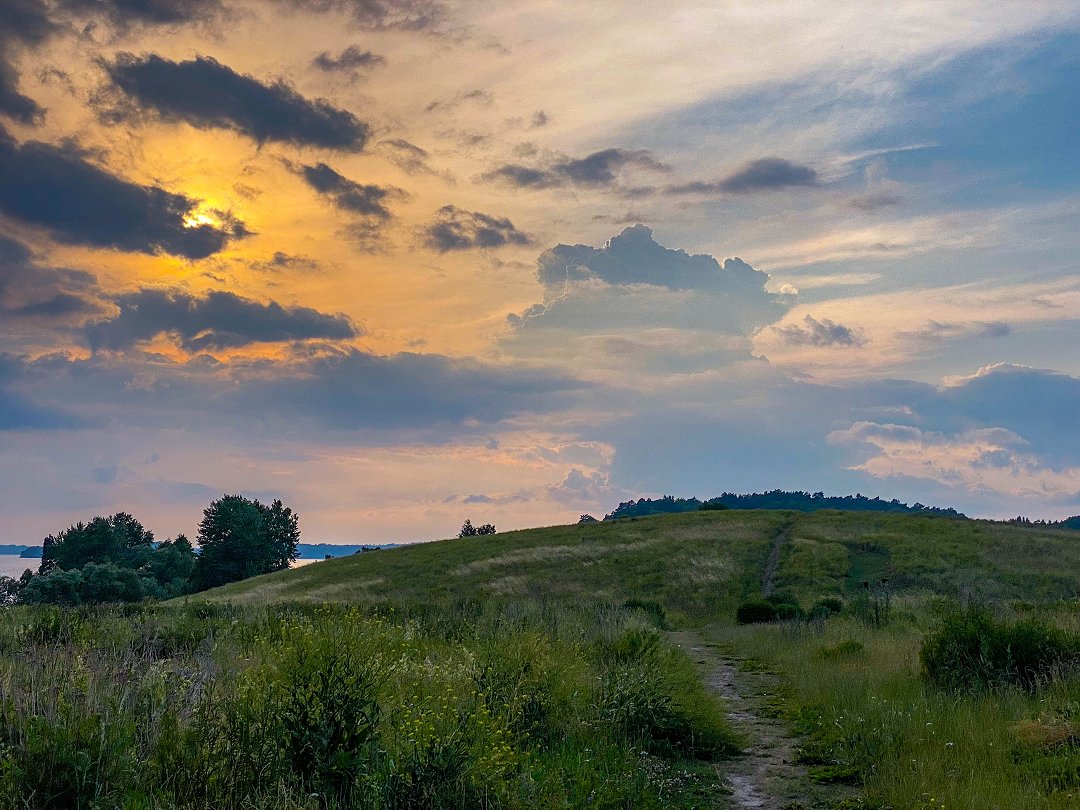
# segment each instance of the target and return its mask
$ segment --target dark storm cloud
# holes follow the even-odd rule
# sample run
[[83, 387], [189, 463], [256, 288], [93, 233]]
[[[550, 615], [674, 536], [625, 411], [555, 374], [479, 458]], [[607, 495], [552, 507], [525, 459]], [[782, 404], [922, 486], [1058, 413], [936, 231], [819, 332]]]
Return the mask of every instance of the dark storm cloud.
[[275, 301], [265, 304], [222, 291], [213, 291], [202, 297], [174, 290], [144, 289], [112, 299], [121, 311], [116, 318], [92, 325], [85, 330], [92, 350], [122, 350], [164, 334], [177, 336], [179, 345], [191, 352], [242, 346], [255, 343], [315, 339], [337, 340], [355, 337], [360, 333], [349, 319], [342, 315], [328, 315], [307, 307], [284, 307]]
[[811, 167], [775, 157], [768, 157], [748, 162], [720, 180], [713, 182], [696, 181], [678, 185], [669, 186], [666, 190], [669, 194], [680, 195], [709, 195], [725, 193], [740, 194], [776, 190], [789, 187], [803, 187], [818, 185], [818, 173]]
[[486, 214], [464, 210], [452, 205], [446, 205], [438, 210], [433, 221], [424, 228], [423, 239], [426, 246], [441, 253], [480, 248], [495, 248], [507, 245], [526, 245], [530, 243], [529, 237], [515, 227], [509, 219], [494, 217]]
[[22, 243], [0, 234], [0, 313], [7, 317], [33, 317], [60, 320], [101, 313], [105, 309], [97, 294], [96, 278], [91, 274], [83, 271], [43, 266], [34, 262], [30, 252]]
[[806, 314], [803, 327], [797, 324], [774, 328], [782, 340], [787, 345], [821, 347], [840, 346], [856, 348], [864, 346], [868, 340], [861, 329], [849, 327], [826, 318], [819, 320]]
[[[350, 112], [340, 109], [321, 99], [312, 101], [302, 96], [282, 80], [269, 84], [239, 73], [209, 57], [200, 57], [184, 62], [173, 62], [153, 54], [142, 56], [121, 53], [106, 69], [115, 88], [142, 107], [152, 109], [166, 121], [182, 121], [201, 129], [218, 128], [230, 129], [252, 138], [260, 144], [272, 141], [353, 151], [360, 151], [370, 137], [369, 127]], [[137, 116], [136, 112], [121, 106], [101, 110], [106, 117], [119, 118]]]
[[22, 222], [48, 229], [61, 242], [152, 254], [167, 253], [191, 259], [203, 258], [221, 250], [230, 239], [243, 237], [248, 233], [242, 223], [224, 214], [219, 214], [222, 225], [204, 224], [186, 228], [184, 222], [199, 205], [197, 200], [156, 187], [131, 183], [90, 162], [84, 152], [68, 141], [56, 146], [34, 141], [19, 145], [0, 127], [0, 214]]
[[19, 73], [13, 63], [16, 49], [38, 45], [57, 29], [57, 25], [50, 20], [45, 4], [39, 0], [4, 0], [0, 5], [0, 113], [24, 124], [32, 124], [40, 120], [44, 114], [44, 109], [35, 101], [19, 91]]
[[324, 51], [313, 60], [313, 66], [325, 72], [335, 72], [354, 73], [358, 71], [373, 68], [385, 63], [385, 58], [370, 51], [362, 51], [355, 46], [349, 46], [338, 55], [334, 56], [328, 51]]
[[391, 218], [391, 213], [384, 203], [389, 199], [402, 193], [395, 189], [369, 184], [358, 183], [345, 177], [323, 162], [312, 165], [301, 165], [297, 169], [308, 185], [320, 194], [325, 196], [339, 209], [366, 217], [384, 220]]
[[519, 164], [507, 164], [496, 168], [484, 174], [481, 179], [488, 181], [499, 181], [523, 188], [547, 188], [567, 185], [594, 186], [610, 186], [616, 183], [618, 174], [627, 169], [637, 169], [662, 172], [670, 169], [647, 150], [630, 150], [619, 148], [608, 148], [579, 159], [560, 159], [545, 167], [532, 167]]

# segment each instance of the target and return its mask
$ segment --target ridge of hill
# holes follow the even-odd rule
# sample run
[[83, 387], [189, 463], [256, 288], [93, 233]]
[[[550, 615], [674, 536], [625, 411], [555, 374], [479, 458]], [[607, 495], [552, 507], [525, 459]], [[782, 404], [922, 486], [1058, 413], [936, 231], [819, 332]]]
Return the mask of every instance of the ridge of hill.
[[909, 505], [894, 498], [887, 501], [877, 497], [871, 498], [861, 495], [827, 496], [822, 492], [788, 491], [776, 489], [767, 492], [743, 494], [728, 493], [703, 501], [693, 497], [687, 499], [666, 495], [657, 499], [642, 498], [621, 503], [603, 519], [610, 520], [666, 513], [678, 513], [714, 509], [782, 509], [803, 512], [812, 512], [825, 509], [913, 514], [931, 514], [955, 517], [966, 517], [955, 509], [930, 506], [919, 503]]
[[[1034, 601], [1075, 597], [1080, 591], [1080, 543], [1072, 530], [931, 515], [831, 511], [734, 510], [697, 512], [514, 531], [483, 537], [445, 540], [325, 561], [232, 584], [197, 595], [192, 599], [260, 604], [296, 601], [379, 603], [490, 600], [559, 600], [651, 603], [677, 623], [698, 624], [732, 616], [740, 601], [761, 592], [761, 576], [771, 552], [778, 554], [773, 577], [775, 589], [793, 593], [805, 607], [825, 596], [851, 597], [868, 583], [887, 582], [890, 591]], [[787, 532], [777, 551], [772, 542], [783, 529]]]

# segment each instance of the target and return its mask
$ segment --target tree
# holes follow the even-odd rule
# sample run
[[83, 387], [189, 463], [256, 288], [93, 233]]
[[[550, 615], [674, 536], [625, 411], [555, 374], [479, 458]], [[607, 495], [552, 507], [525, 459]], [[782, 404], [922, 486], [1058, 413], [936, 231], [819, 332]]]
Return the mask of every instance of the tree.
[[192, 545], [185, 535], [181, 534], [173, 540], [167, 540], [158, 546], [140, 571], [140, 575], [149, 578], [143, 581], [149, 596], [166, 599], [181, 595], [188, 589], [188, 585], [196, 559]]
[[99, 516], [85, 524], [81, 522], [53, 536], [46, 537], [43, 542], [43, 554], [39, 569], [40, 573], [45, 574], [59, 570], [79, 570], [89, 563], [103, 564], [110, 563], [127, 568], [136, 568], [145, 563], [153, 551], [154, 535], [130, 514], [121, 512], [107, 518]]
[[8, 576], [0, 576], [0, 607], [12, 605], [16, 603], [21, 588], [21, 584], [19, 580]]
[[495, 534], [496, 530], [494, 524], [483, 524], [480, 526], [473, 526], [470, 519], [466, 519], [461, 528], [458, 534], [458, 538]]
[[194, 590], [199, 591], [258, 575], [284, 569], [296, 558], [300, 534], [297, 515], [277, 499], [269, 506], [239, 495], [226, 495], [207, 506], [198, 533], [200, 550], [191, 573], [191, 583]]

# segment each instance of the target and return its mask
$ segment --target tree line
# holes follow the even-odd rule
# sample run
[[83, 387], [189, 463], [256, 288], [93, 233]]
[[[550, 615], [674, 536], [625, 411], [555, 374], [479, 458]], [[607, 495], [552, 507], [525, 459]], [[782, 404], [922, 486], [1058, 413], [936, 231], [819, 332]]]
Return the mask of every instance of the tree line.
[[896, 499], [886, 500], [877, 497], [871, 498], [859, 494], [842, 496], [828, 496], [821, 492], [786, 491], [778, 489], [767, 492], [746, 494], [726, 493], [702, 502], [694, 497], [687, 499], [667, 495], [657, 499], [642, 498], [621, 503], [603, 520], [645, 516], [654, 514], [677, 513], [705, 510], [740, 509], [780, 509], [807, 512], [829, 509], [856, 511], [869, 511], [914, 514], [928, 514], [955, 517], [965, 517], [955, 509], [929, 506], [919, 503], [909, 505]]
[[27, 570], [19, 579], [0, 577], [0, 603], [73, 605], [172, 598], [287, 568], [296, 557], [300, 534], [297, 514], [278, 499], [268, 505], [240, 495], [225, 495], [205, 508], [198, 532], [199, 553], [184, 534], [161, 542], [132, 515], [122, 512], [81, 522], [44, 539], [41, 561], [36, 573]]

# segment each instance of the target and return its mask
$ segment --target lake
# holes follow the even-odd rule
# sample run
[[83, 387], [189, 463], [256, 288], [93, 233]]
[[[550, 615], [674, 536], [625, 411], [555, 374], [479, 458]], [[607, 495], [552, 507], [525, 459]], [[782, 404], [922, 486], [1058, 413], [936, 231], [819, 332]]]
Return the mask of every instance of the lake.
[[0, 576], [9, 576], [15, 578], [19, 577], [25, 569], [29, 568], [36, 572], [41, 559], [33, 558], [21, 558], [16, 555], [0, 555]]
[[[17, 579], [27, 567], [36, 573], [41, 560], [37, 558], [21, 558], [16, 555], [0, 555], [0, 576], [9, 576]], [[308, 559], [306, 560], [298, 560], [293, 563], [292, 567], [298, 567], [321, 561], [321, 560]]]

